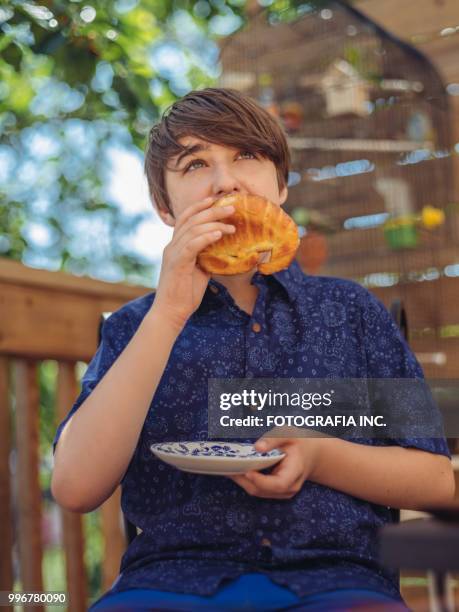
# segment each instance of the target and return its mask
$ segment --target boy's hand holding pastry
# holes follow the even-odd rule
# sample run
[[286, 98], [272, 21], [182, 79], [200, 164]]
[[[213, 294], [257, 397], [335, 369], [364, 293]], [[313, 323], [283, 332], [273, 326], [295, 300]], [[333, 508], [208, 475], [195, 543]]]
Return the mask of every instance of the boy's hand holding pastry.
[[177, 218], [172, 239], [164, 250], [160, 277], [153, 307], [155, 311], [161, 311], [164, 317], [180, 330], [182, 329], [188, 319], [200, 304], [211, 275], [197, 265], [197, 256], [204, 248], [220, 239], [225, 234], [235, 233], [235, 227], [223, 221], [234, 212], [234, 206], [212, 207], [213, 202], [218, 198], [210, 197], [188, 207]]
[[241, 274], [257, 268], [262, 274], [271, 274], [287, 267], [293, 259], [299, 245], [298, 228], [292, 219], [279, 207], [260, 195], [238, 193], [221, 197], [210, 197], [185, 209], [177, 218], [172, 239], [164, 251], [160, 278], [153, 309], [159, 311], [180, 330], [200, 304], [209, 280], [212, 274], [227, 275]]
[[282, 209], [261, 196], [249, 194], [234, 194], [221, 197], [210, 197], [185, 209], [177, 218], [172, 239], [165, 249], [158, 288], [153, 308], [160, 309], [166, 317], [181, 329], [189, 317], [200, 304], [211, 274], [232, 275], [247, 272], [256, 267], [262, 274], [270, 274], [288, 266], [293, 259], [299, 244], [298, 230], [294, 222]]

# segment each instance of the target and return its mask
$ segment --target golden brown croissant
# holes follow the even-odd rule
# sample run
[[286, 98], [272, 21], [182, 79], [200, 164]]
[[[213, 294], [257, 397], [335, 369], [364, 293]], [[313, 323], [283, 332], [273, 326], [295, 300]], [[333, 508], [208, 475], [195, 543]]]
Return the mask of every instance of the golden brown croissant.
[[198, 262], [201, 268], [210, 274], [231, 275], [247, 272], [255, 267], [263, 274], [271, 274], [289, 266], [294, 257], [299, 245], [298, 229], [294, 221], [279, 207], [263, 197], [255, 195], [242, 195], [236, 194], [225, 196], [216, 201], [213, 206], [233, 205], [236, 209], [234, 213], [222, 221], [236, 226], [236, 232], [232, 234], [224, 234], [221, 239], [205, 248], [198, 256]]

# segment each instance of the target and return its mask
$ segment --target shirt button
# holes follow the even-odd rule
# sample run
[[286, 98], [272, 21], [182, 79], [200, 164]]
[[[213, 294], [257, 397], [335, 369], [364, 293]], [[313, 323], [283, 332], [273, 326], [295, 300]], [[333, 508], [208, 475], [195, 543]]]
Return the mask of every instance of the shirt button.
[[252, 326], [252, 330], [257, 333], [261, 331], [261, 326], [258, 322], [254, 322]]
[[216, 286], [212, 285], [210, 285], [210, 290], [215, 294], [216, 294], [220, 291], [219, 290]]
[[264, 537], [263, 539], [262, 537], [261, 543], [260, 541], [261, 546], [267, 547], [271, 547], [271, 542], [268, 538]]

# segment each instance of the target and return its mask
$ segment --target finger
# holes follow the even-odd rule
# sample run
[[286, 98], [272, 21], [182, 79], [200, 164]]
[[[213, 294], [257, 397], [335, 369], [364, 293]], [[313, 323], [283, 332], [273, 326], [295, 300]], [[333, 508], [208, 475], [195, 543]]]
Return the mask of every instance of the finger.
[[254, 446], [256, 451], [261, 452], [268, 452], [277, 448], [280, 449], [286, 445], [291, 443], [291, 439], [287, 438], [267, 437], [262, 436], [259, 440], [257, 440]]
[[244, 474], [239, 474], [241, 475], [237, 475], [227, 476], [231, 479], [238, 485], [251, 495], [255, 495], [256, 488], [254, 484], [249, 480], [247, 478]]
[[280, 495], [284, 494], [288, 491], [290, 483], [286, 482], [283, 478], [273, 474], [268, 475], [257, 472], [253, 472], [246, 475], [247, 480], [260, 492], [266, 495]]
[[292, 490], [295, 494], [300, 491], [305, 481], [304, 474], [300, 474], [296, 480], [294, 482], [291, 487], [291, 492]]
[[189, 206], [177, 216], [176, 220], [175, 229], [183, 225], [190, 217], [199, 212], [206, 209], [211, 207], [216, 200], [215, 196], [210, 196], [201, 201], [194, 203]]
[[201, 211], [191, 216], [183, 223], [176, 226], [174, 233], [174, 238], [179, 241], [183, 235], [189, 231], [189, 229], [207, 223], [222, 220], [228, 217], [234, 213], [234, 206], [227, 206], [223, 207], [211, 207]]
[[238, 476], [229, 476], [233, 481], [246, 491], [249, 495], [269, 499], [289, 499], [292, 495], [288, 493], [280, 493], [269, 491], [262, 490], [257, 487], [253, 482], [248, 479], [246, 475], [240, 475]]
[[235, 226], [229, 224], [225, 224], [221, 222], [212, 222], [190, 228], [179, 238], [175, 242], [175, 250], [178, 252], [192, 240], [206, 233], [217, 231], [221, 231], [222, 235], [235, 233], [236, 229]]
[[296, 469], [296, 475], [292, 472], [291, 472], [285, 476], [285, 467], [283, 467], [281, 462], [275, 466], [275, 468], [271, 471], [271, 475], [278, 476], [284, 480], [284, 477], [290, 481], [290, 486], [288, 487], [290, 491], [300, 489], [305, 479], [305, 473], [301, 470]]
[[211, 211], [215, 211], [219, 209], [223, 210], [224, 207], [214, 207], [215, 202], [220, 198], [216, 196], [209, 196], [203, 200], [192, 204], [183, 210], [178, 216], [176, 220], [175, 229], [177, 229], [181, 227], [196, 215], [204, 212], [207, 210]]
[[286, 457], [279, 465], [277, 471], [274, 471], [269, 474], [265, 474], [255, 471], [247, 472], [246, 477], [261, 491], [268, 493], [285, 494], [291, 491], [292, 486], [296, 483], [301, 475], [301, 470], [298, 469], [298, 462], [292, 459], [288, 460]]
[[[298, 438], [298, 428], [287, 426], [277, 426], [259, 438], [259, 439], [255, 444], [255, 448], [260, 452], [267, 452], [274, 449], [287, 446]], [[272, 436], [274, 432], [276, 435]]]
[[272, 472], [274, 479], [284, 484], [284, 490], [287, 491], [297, 490], [298, 485], [301, 487], [305, 479], [305, 475], [298, 460], [291, 458], [293, 459], [286, 464], [282, 465], [282, 461], [277, 467], [278, 469]]
[[190, 262], [194, 263], [199, 252], [203, 250], [207, 246], [219, 240], [222, 236], [222, 232], [218, 230], [216, 231], [207, 232], [191, 240], [185, 244], [178, 255], [179, 259], [185, 262]]

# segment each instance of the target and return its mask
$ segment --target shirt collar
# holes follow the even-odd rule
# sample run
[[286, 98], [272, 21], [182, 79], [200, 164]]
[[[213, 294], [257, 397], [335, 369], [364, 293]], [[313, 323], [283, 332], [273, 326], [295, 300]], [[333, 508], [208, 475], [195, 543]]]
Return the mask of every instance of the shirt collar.
[[305, 276], [296, 260], [293, 260], [289, 267], [272, 275], [284, 288], [287, 292], [291, 300], [295, 300], [300, 295]]
[[[267, 278], [274, 278], [286, 291], [289, 297], [292, 301], [296, 299], [300, 292], [304, 277], [304, 275], [297, 261], [294, 260], [289, 267], [271, 275], [263, 275], [256, 271], [251, 280], [251, 284], [259, 286], [266, 286]], [[225, 295], [227, 293], [226, 288], [217, 281], [210, 279], [208, 287], [212, 293], [217, 293]]]

